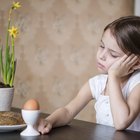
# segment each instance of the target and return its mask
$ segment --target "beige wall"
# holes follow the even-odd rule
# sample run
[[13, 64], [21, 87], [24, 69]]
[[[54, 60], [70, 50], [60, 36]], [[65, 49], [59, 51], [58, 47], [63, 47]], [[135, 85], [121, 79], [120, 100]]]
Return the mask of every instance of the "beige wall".
[[[22, 4], [22, 8], [16, 13], [16, 24], [20, 26], [20, 37], [17, 39], [16, 46], [17, 67], [15, 81], [15, 94], [13, 104], [12, 106], [21, 107], [28, 98], [36, 98], [40, 101], [41, 110], [45, 112], [50, 113], [57, 108], [66, 104], [75, 96], [82, 85], [91, 77], [98, 73], [96, 68], [95, 59], [96, 50], [99, 45], [100, 40], [104, 26], [113, 20], [121, 16], [133, 14], [133, 0], [20, 0]], [[3, 33], [7, 18], [7, 10], [11, 0], [0, 0], [0, 35]], [[94, 102], [90, 102], [76, 118], [89, 121], [95, 121], [94, 106], [93, 108]]]

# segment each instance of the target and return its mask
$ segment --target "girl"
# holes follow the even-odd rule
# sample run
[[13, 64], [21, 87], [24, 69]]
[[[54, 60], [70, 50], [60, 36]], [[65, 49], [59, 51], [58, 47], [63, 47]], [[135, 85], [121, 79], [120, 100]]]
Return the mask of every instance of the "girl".
[[128, 17], [123, 17], [116, 20], [111, 23], [105, 27], [102, 37], [100, 45], [97, 52], [97, 64], [98, 70], [102, 73], [94, 77], [89, 80], [81, 89], [75, 98], [68, 104], [64, 107], [58, 109], [53, 113], [45, 119], [40, 120], [39, 124], [38, 129], [42, 134], [48, 133], [52, 128], [65, 125], [71, 122], [71, 121], [87, 104], [91, 100], [95, 99], [96, 101], [95, 105], [96, 115], [96, 119], [97, 123], [105, 125], [113, 126], [118, 130], [130, 129], [131, 130], [140, 131], [140, 69], [140, 17], [136, 16], [126, 16]]

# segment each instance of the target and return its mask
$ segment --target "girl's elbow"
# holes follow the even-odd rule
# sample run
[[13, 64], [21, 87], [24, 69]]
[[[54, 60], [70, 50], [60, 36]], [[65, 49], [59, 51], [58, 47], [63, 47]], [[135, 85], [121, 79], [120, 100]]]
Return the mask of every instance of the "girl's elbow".
[[125, 130], [128, 126], [126, 122], [122, 122], [114, 124], [115, 129], [121, 131], [121, 130]]
[[121, 131], [127, 129], [125, 127], [119, 126], [115, 126], [115, 128], [117, 131]]

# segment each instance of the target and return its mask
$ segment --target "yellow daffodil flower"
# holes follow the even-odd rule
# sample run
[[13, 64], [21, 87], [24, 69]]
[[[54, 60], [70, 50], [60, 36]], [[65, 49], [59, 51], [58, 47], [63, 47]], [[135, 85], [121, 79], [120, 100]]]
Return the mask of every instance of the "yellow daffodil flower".
[[18, 2], [13, 2], [13, 4], [12, 9], [16, 9], [21, 7], [20, 3]]
[[[8, 21], [6, 33], [6, 42], [5, 47], [0, 46], [0, 82], [4, 84], [2, 85], [5, 85], [9, 87], [13, 87], [14, 80], [16, 67], [15, 50], [15, 39], [19, 33], [19, 31], [17, 27], [11, 25], [12, 12], [13, 12], [17, 11], [15, 10], [21, 7], [20, 2], [13, 2], [10, 7], [9, 10]], [[11, 36], [10, 40], [9, 37], [9, 36]], [[0, 42], [1, 44], [1, 39]]]
[[10, 36], [14, 37], [15, 38], [16, 38], [18, 33], [19, 33], [18, 28], [17, 28], [13, 26], [12, 27], [12, 28], [8, 30], [10, 34]]

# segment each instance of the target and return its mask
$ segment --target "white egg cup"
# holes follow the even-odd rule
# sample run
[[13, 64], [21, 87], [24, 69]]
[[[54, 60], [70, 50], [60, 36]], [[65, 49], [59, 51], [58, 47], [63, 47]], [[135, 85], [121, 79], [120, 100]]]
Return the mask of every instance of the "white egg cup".
[[22, 111], [21, 111], [23, 119], [27, 125], [26, 129], [21, 132], [20, 135], [25, 136], [37, 136], [41, 134], [36, 130], [36, 128], [35, 127], [37, 122], [39, 118], [40, 112], [40, 110], [26, 110], [22, 109]]

